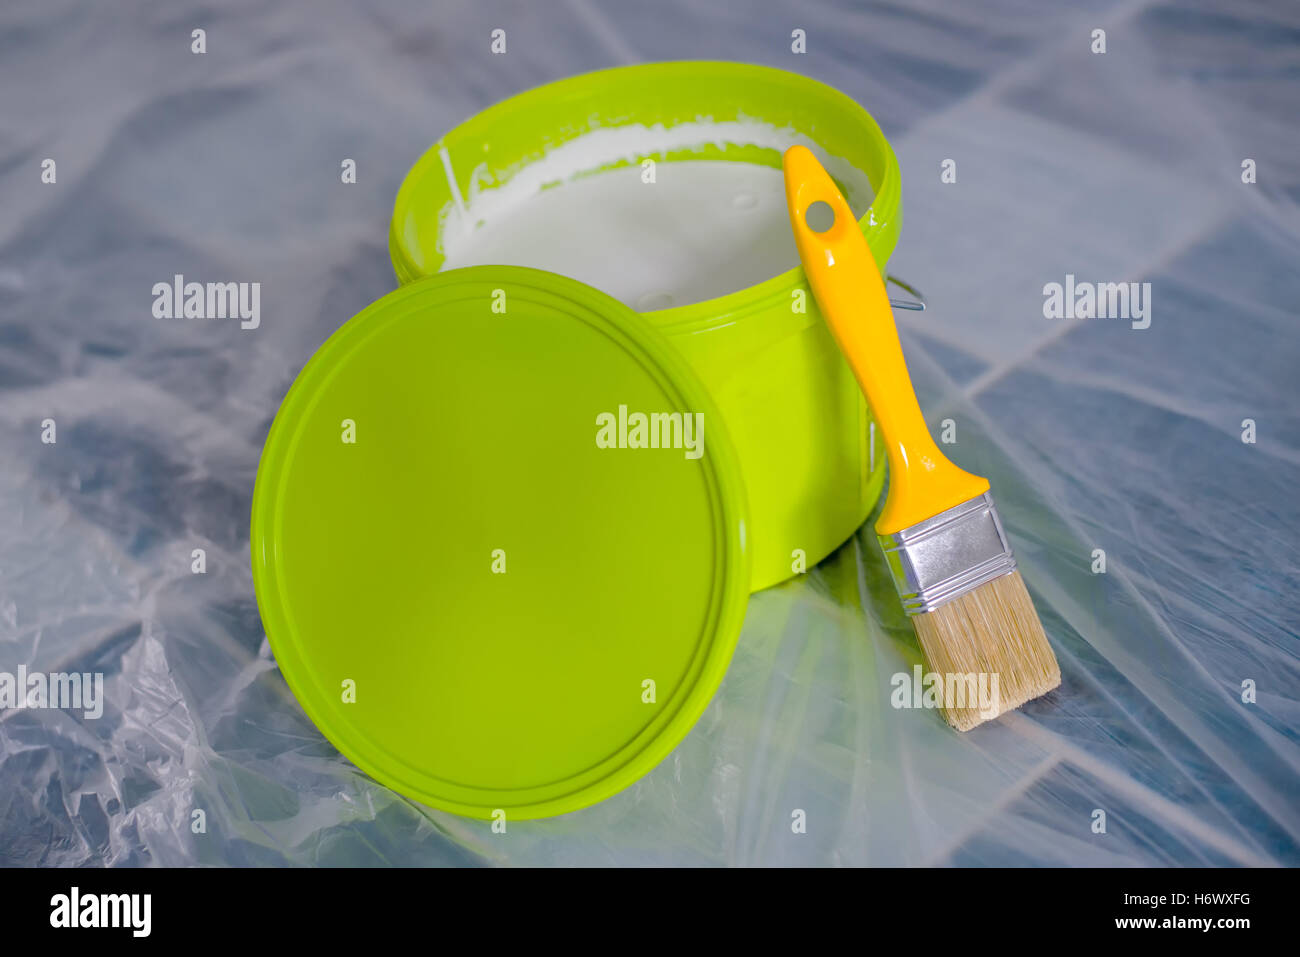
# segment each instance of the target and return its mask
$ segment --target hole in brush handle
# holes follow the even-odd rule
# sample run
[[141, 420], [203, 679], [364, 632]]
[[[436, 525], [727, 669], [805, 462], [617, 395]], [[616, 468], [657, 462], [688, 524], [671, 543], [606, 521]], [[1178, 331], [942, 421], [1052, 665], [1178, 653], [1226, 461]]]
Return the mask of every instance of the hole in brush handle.
[[816, 200], [808, 206], [804, 218], [807, 227], [814, 232], [820, 234], [828, 232], [835, 224], [835, 211], [829, 203], [823, 200]]

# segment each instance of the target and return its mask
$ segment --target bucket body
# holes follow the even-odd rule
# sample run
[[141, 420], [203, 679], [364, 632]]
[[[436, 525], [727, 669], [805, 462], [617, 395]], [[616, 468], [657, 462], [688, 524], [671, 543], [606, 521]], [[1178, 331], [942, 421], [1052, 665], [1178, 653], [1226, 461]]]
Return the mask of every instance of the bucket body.
[[[390, 233], [390, 250], [397, 277], [403, 283], [436, 273], [444, 266], [443, 231], [479, 198], [501, 188], [577, 139], [601, 130], [607, 153], [594, 155], [584, 173], [637, 163], [711, 160], [741, 161], [780, 169], [783, 148], [800, 141], [819, 154], [835, 177], [869, 182], [870, 202], [859, 224], [883, 273], [901, 224], [901, 186], [895, 156], [871, 115], [849, 97], [808, 77], [770, 68], [723, 62], [687, 61], [623, 67], [574, 77], [525, 92], [493, 106], [451, 130], [416, 162], [398, 192]], [[710, 392], [739, 458], [748, 500], [753, 591], [768, 587], [810, 568], [850, 537], [873, 508], [884, 482], [884, 452], [861, 392], [820, 315], [801, 266], [758, 284], [701, 302], [643, 314], [682, 354]], [[840, 182], [852, 203], [853, 183]]]

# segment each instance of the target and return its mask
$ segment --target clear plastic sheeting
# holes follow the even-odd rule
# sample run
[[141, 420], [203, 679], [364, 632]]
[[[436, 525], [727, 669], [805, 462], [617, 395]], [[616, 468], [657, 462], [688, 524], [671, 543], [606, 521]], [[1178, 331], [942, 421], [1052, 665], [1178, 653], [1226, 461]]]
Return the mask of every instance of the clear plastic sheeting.
[[[1297, 486], [1299, 482], [1300, 147], [1296, 131], [1300, 11], [1281, 3], [912, 3], [861, 10], [856, 4], [342, 3], [90, 6], [45, 0], [5, 5], [0, 26], [0, 672], [103, 672], [103, 713], [14, 707], [0, 712], [0, 863], [13, 865], [284, 864], [902, 864], [1235, 865], [1300, 863]], [[562, 76], [626, 62], [704, 57], [746, 60], [806, 72], [853, 95], [879, 118], [903, 165], [905, 226], [891, 270], [925, 292], [930, 310], [899, 313], [905, 350], [933, 428], [952, 420], [954, 461], [989, 478], [1065, 677], [1057, 693], [962, 736], [929, 710], [892, 707], [892, 680], [921, 662], [868, 527], [805, 577], [754, 596], [730, 674], [703, 719], [669, 759], [634, 787], [595, 807], [554, 820], [510, 823], [507, 832], [415, 805], [371, 781], [335, 751], [301, 712], [271, 659], [252, 594], [247, 533], [252, 480], [269, 422], [298, 368], [338, 325], [395, 285], [385, 245], [392, 200], [406, 168], [445, 130], [502, 97]], [[260, 325], [154, 319], [151, 288], [180, 274], [197, 280], [261, 282]], [[1044, 318], [1045, 284], [1150, 282], [1146, 320]], [[507, 31], [506, 55], [488, 52], [494, 28]], [[206, 54], [191, 53], [193, 29], [206, 30]], [[792, 30], [805, 30], [807, 53], [791, 53]], [[343, 160], [356, 160], [357, 183], [341, 183]]]

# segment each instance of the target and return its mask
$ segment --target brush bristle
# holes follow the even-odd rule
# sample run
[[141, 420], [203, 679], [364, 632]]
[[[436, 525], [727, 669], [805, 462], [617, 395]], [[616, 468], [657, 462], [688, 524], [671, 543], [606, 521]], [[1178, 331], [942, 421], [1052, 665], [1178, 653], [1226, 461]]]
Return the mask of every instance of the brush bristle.
[[930, 612], [914, 616], [913, 621], [929, 670], [942, 675], [998, 675], [997, 696], [993, 707], [940, 707], [941, 713], [951, 726], [962, 732], [1055, 689], [1061, 682], [1060, 668], [1018, 570], [988, 582]]

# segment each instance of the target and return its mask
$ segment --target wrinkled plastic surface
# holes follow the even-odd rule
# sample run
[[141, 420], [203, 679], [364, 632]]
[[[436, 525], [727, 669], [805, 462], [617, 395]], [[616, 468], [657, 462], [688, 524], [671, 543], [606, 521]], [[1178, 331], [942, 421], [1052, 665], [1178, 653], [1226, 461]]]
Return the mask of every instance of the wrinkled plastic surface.
[[[105, 671], [108, 703], [98, 721], [57, 710], [0, 713], [0, 862], [8, 864], [537, 864], [541, 863], [1196, 864], [1300, 863], [1297, 519], [1300, 431], [1296, 384], [1300, 173], [1294, 118], [1300, 19], [1286, 4], [995, 3], [980, 11], [936, 2], [871, 12], [836, 3], [695, 11], [694, 3], [500, 5], [465, 1], [408, 13], [406, 3], [138, 7], [134, 12], [57, 2], [7, 4], [0, 20], [0, 669]], [[250, 497], [261, 441], [295, 372], [336, 326], [394, 286], [385, 243], [392, 198], [407, 167], [439, 133], [504, 95], [572, 73], [629, 61], [719, 55], [803, 70], [854, 95], [879, 119], [902, 162], [906, 221], [892, 270], [928, 293], [931, 311], [898, 317], [931, 426], [953, 419], [957, 464], [988, 476], [1064, 673], [1059, 692], [961, 737], [930, 711], [892, 709], [890, 677], [920, 660], [867, 529], [801, 580], [754, 596], [730, 674], [697, 727], [664, 764], [622, 795], [562, 819], [512, 823], [506, 832], [413, 805], [356, 772], [305, 719], [271, 660], [252, 595], [247, 546]], [[200, 281], [262, 281], [262, 326], [152, 319], [150, 287], [179, 272]], [[1092, 282], [1150, 281], [1152, 323], [1043, 319], [1043, 285], [1070, 275]], [[490, 30], [507, 29], [507, 55], [488, 54]], [[207, 549], [207, 574], [191, 575], [192, 549]], [[57, 184], [40, 183], [43, 158], [57, 159]], [[207, 29], [207, 54], [189, 52], [194, 28]], [[793, 28], [807, 31], [807, 54], [789, 52]], [[358, 183], [339, 182], [343, 159], [356, 159]], [[39, 441], [44, 418], [57, 420], [57, 444]], [[1090, 53], [1092, 30], [1106, 30], [1107, 53]], [[1242, 160], [1255, 160], [1258, 182], [1242, 183]], [[956, 183], [940, 182], [943, 160], [955, 160]], [[792, 833], [794, 811], [806, 812], [807, 833]]]

